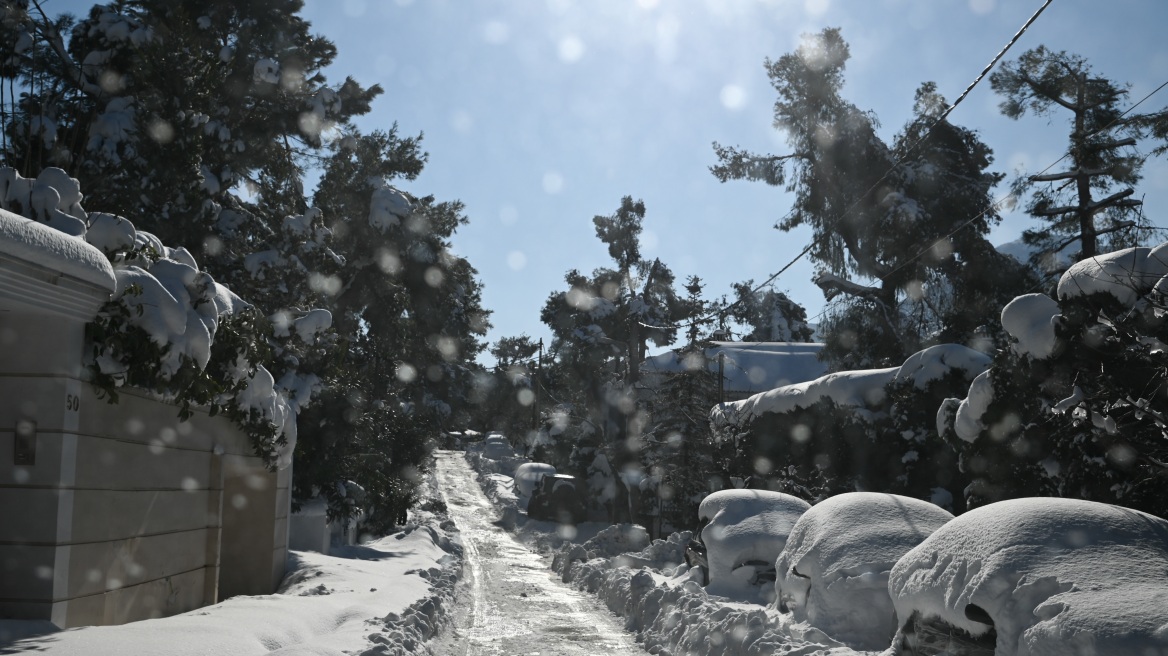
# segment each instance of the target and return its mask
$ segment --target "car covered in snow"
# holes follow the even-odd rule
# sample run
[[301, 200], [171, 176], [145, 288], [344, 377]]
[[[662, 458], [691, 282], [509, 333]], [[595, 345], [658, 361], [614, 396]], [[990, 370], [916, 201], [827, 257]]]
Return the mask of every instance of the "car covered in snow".
[[1140, 656], [1168, 652], [1168, 520], [1134, 510], [1091, 501], [1057, 498], [1025, 498], [999, 502], [972, 510], [950, 521], [899, 560], [890, 573], [889, 586], [899, 625], [890, 653], [916, 656], [940, 654], [992, 654], [996, 656], [1026, 656], [1068, 654], [1087, 656]]
[[483, 457], [495, 460], [511, 457], [515, 455], [514, 450], [506, 437], [499, 433], [491, 433], [484, 439], [482, 450]]
[[554, 466], [544, 463], [531, 462], [520, 464], [515, 470], [513, 481], [513, 490], [519, 499], [529, 499], [543, 477], [556, 475], [556, 470]]
[[735, 489], [716, 492], [705, 497], [699, 506], [699, 519], [706, 523], [700, 534], [708, 566], [708, 591], [715, 594], [743, 600], [770, 599], [775, 561], [785, 545], [789, 534], [799, 517], [811, 507], [807, 502], [791, 495], [765, 490]]
[[586, 510], [582, 494], [582, 487], [577, 477], [560, 474], [553, 474], [541, 477], [538, 485], [534, 487], [527, 508], [528, 516], [533, 519], [552, 521], [562, 524], [576, 524], [586, 519]]
[[889, 572], [900, 558], [953, 518], [951, 514], [932, 503], [898, 495], [870, 492], [843, 493], [823, 500], [802, 515], [795, 524], [776, 563], [775, 595], [779, 610], [792, 613], [794, 620], [807, 623], [852, 648], [860, 650], [886, 649], [897, 629], [895, 611], [887, 586]]

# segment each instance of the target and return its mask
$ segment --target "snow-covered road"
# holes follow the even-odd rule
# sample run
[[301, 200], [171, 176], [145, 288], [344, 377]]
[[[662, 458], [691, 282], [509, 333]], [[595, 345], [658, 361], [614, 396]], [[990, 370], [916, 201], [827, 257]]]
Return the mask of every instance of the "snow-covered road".
[[563, 585], [549, 568], [548, 559], [531, 551], [494, 523], [497, 513], [483, 493], [462, 452], [438, 451], [436, 477], [451, 518], [460, 530], [464, 547], [465, 571], [457, 602], [452, 609], [450, 628], [430, 646], [433, 653], [474, 655], [513, 654], [553, 656], [644, 654], [630, 634], [623, 629], [620, 621], [594, 598]]

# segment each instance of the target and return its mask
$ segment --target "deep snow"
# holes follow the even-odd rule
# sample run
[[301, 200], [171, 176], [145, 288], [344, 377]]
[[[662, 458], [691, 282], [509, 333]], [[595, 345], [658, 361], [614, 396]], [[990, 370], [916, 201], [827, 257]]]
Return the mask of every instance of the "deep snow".
[[171, 617], [114, 626], [86, 627], [13, 641], [14, 637], [50, 630], [48, 623], [0, 620], [0, 654], [33, 652], [50, 656], [242, 656], [266, 654], [285, 656], [399, 656], [430, 653], [424, 643], [440, 629], [461, 569], [462, 553], [456, 527], [442, 515], [414, 510], [404, 530], [360, 545], [334, 548], [331, 555], [296, 551], [289, 552], [289, 571], [278, 591], [273, 595], [233, 597], [212, 606]]

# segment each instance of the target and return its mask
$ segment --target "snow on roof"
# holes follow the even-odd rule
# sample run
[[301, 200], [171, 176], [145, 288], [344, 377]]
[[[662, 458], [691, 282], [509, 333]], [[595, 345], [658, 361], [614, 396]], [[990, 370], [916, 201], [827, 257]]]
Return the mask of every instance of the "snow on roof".
[[[804, 382], [823, 375], [827, 366], [817, 358], [824, 345], [820, 343], [778, 342], [713, 342], [706, 350], [709, 369], [714, 372], [718, 372], [718, 356], [724, 353], [725, 390], [744, 392], [759, 392], [794, 383]], [[646, 359], [641, 366], [642, 373], [674, 373], [684, 371], [687, 365], [676, 351], [669, 351]]]
[[767, 564], [773, 564], [785, 545], [788, 536], [799, 517], [811, 507], [807, 502], [791, 495], [765, 490], [738, 489], [719, 491], [707, 496], [699, 505], [699, 517], [710, 522], [701, 532], [701, 538], [706, 547], [711, 593], [739, 598], [748, 594], [743, 585], [733, 574], [734, 570], [749, 561], [760, 561]]
[[967, 512], [943, 526], [899, 560], [890, 575], [889, 588], [902, 627], [915, 613], [924, 618], [934, 618], [975, 636], [986, 635], [992, 627], [996, 632], [996, 656], [1031, 654], [1070, 654], [1121, 656], [1161, 653], [1168, 644], [1168, 604], [1163, 603], [1168, 596], [1168, 521], [1137, 511], [1090, 501], [1056, 498], [1023, 498], [996, 503]]
[[954, 516], [929, 502], [897, 495], [871, 492], [838, 494], [813, 506], [797, 520], [776, 563], [776, 598], [800, 622], [806, 622], [855, 649], [878, 650], [888, 646], [897, 628], [894, 610], [887, 586], [889, 572], [899, 559]]
[[1132, 307], [1139, 297], [1153, 288], [1168, 272], [1168, 242], [1152, 248], [1140, 247], [1125, 249], [1088, 258], [1074, 264], [1064, 273], [1057, 286], [1057, 294], [1060, 299], [1065, 299], [1102, 293], [1110, 294], [1126, 307]]
[[987, 369], [992, 359], [983, 354], [960, 345], [944, 344], [931, 347], [912, 355], [899, 367], [837, 372], [806, 382], [783, 386], [739, 401], [720, 404], [711, 410], [711, 421], [717, 426], [742, 425], [766, 413], [784, 413], [811, 406], [826, 398], [839, 405], [867, 408], [881, 405], [886, 397], [885, 386], [895, 380], [912, 380], [916, 387], [921, 388], [952, 371], [963, 371], [970, 378]]
[[65, 234], [48, 226], [0, 208], [0, 254], [37, 265], [95, 285], [109, 292], [113, 292], [115, 285], [114, 271], [109, 261], [102, 252], [77, 237]]

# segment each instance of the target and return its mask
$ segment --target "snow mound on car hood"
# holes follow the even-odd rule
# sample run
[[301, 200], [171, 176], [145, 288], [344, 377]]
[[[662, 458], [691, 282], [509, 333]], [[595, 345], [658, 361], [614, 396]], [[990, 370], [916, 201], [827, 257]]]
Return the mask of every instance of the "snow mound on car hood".
[[1028, 498], [998, 502], [969, 512], [944, 525], [895, 564], [888, 583], [901, 627], [915, 614], [925, 618], [937, 618], [976, 637], [990, 632], [987, 616], [996, 631], [996, 656], [1025, 656], [1066, 653], [1117, 656], [1168, 652], [1168, 526], [1168, 521], [1137, 511], [1089, 501], [1051, 498]]
[[776, 604], [789, 610], [796, 621], [806, 622], [854, 648], [871, 650], [887, 647], [896, 630], [895, 612], [887, 590], [888, 573], [901, 557], [954, 516], [929, 502], [891, 494], [858, 492], [837, 495], [815, 505], [798, 519], [776, 564]]
[[699, 506], [699, 517], [710, 522], [702, 531], [701, 536], [707, 550], [710, 584], [708, 588], [711, 593], [736, 598], [749, 597], [748, 591], [730, 575], [739, 566], [749, 561], [774, 562], [785, 545], [792, 528], [800, 516], [811, 507], [808, 503], [794, 496], [771, 491], [741, 489], [716, 492], [706, 497]]

